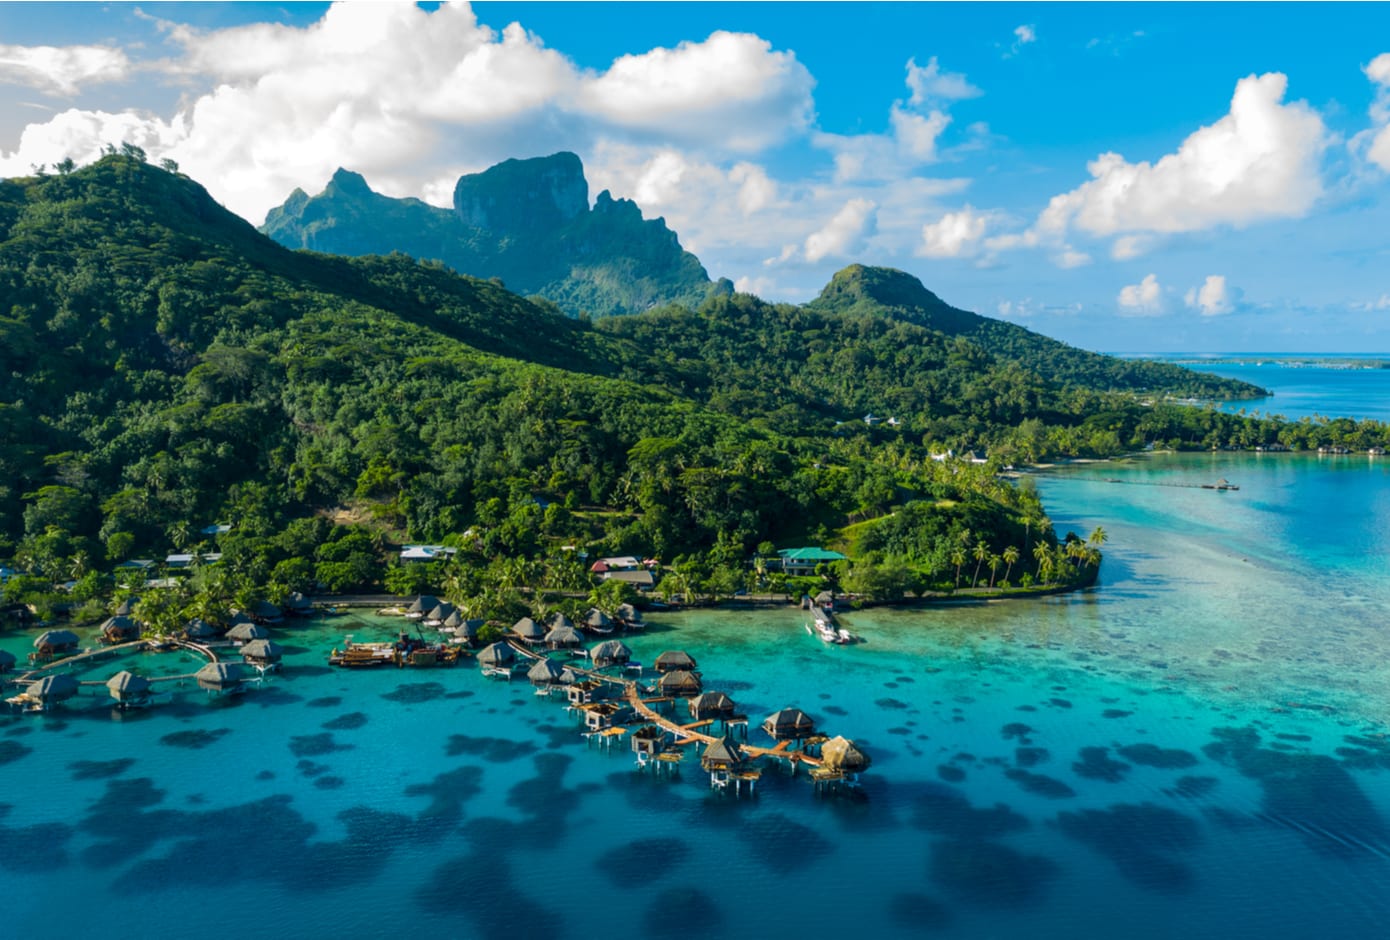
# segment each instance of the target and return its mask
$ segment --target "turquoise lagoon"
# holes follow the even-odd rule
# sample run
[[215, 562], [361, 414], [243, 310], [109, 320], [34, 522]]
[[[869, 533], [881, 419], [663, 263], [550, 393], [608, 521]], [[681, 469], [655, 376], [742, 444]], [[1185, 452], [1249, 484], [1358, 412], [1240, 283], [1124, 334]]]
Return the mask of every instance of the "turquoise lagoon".
[[[586, 746], [561, 705], [471, 669], [343, 673], [323, 665], [343, 633], [386, 636], [397, 621], [343, 617], [277, 631], [291, 651], [284, 673], [236, 700], [215, 700], [187, 687], [147, 713], [118, 717], [94, 694], [59, 714], [0, 717], [0, 848], [7, 936], [69, 936], [110, 929], [170, 938], [213, 927], [267, 935], [549, 937], [858, 935], [868, 937], [1382, 937], [1390, 906], [1390, 464], [1357, 458], [1221, 454], [1153, 457], [1073, 469], [1036, 480], [1061, 532], [1104, 526], [1111, 539], [1098, 588], [1045, 600], [857, 612], [844, 618], [866, 643], [833, 649], [810, 637], [796, 610], [704, 611], [652, 616], [652, 630], [629, 641], [642, 661], [675, 647], [696, 655], [708, 687], [727, 690], [754, 718], [795, 703], [831, 732], [854, 737], [875, 759], [857, 795], [818, 798], [805, 778], [768, 768], [753, 798], [713, 794], [693, 761], [673, 779], [636, 771], [629, 751]], [[126, 665], [179, 671], [193, 664], [144, 654]], [[1223, 475], [1242, 488], [1226, 493], [1161, 484], [1207, 482]], [[9, 633], [0, 644], [21, 654], [30, 637]]]

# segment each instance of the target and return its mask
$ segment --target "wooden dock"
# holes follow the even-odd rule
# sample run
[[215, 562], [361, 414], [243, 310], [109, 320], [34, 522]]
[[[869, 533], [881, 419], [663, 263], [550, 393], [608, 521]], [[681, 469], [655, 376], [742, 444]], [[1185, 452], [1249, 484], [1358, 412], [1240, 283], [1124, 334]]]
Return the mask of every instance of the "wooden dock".
[[[69, 667], [77, 663], [95, 661], [124, 650], [140, 648], [159, 649], [161, 643], [157, 640], [139, 639], [115, 645], [94, 648], [37, 666], [10, 680], [17, 685], [27, 686], [39, 681], [47, 673], [62, 667]], [[219, 661], [215, 652], [210, 647], [187, 640], [174, 640], [171, 645], [175, 648], [188, 650], [207, 658], [209, 662], [215, 663]], [[186, 681], [196, 679], [196, 672], [168, 676], [144, 677], [151, 683]], [[79, 680], [79, 686], [106, 686], [107, 679], [93, 680]]]

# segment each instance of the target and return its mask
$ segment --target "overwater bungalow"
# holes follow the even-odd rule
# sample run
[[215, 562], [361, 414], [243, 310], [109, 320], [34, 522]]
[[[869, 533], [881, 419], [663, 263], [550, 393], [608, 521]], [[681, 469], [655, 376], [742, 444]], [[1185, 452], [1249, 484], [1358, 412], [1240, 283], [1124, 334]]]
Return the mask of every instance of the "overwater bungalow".
[[30, 684], [24, 692], [9, 701], [21, 704], [29, 711], [46, 711], [53, 705], [68, 700], [78, 694], [79, 682], [69, 674], [54, 674], [45, 676]]
[[590, 649], [589, 657], [595, 669], [600, 669], [614, 665], [624, 665], [628, 663], [631, 657], [631, 650], [619, 640], [607, 640]]
[[255, 623], [243, 622], [237, 624], [227, 631], [226, 638], [236, 643], [247, 643], [253, 640], [269, 638], [269, 632], [265, 627]]
[[685, 670], [675, 670], [666, 673], [660, 677], [657, 684], [659, 692], [662, 696], [677, 698], [687, 698], [698, 696], [703, 690], [699, 674]]
[[695, 670], [697, 666], [696, 660], [689, 654], [681, 650], [674, 650], [661, 653], [655, 660], [655, 668], [658, 673], [666, 673], [678, 670], [691, 671]]
[[753, 769], [747, 756], [739, 745], [727, 732], [722, 738], [714, 740], [707, 745], [701, 757], [701, 768], [709, 772], [711, 788], [725, 789], [732, 783], [737, 791], [742, 783], [747, 782], [751, 791], [759, 775], [758, 771]]
[[231, 629], [246, 624], [255, 624], [255, 621], [248, 612], [241, 610], [232, 610], [228, 624], [228, 628]]
[[471, 645], [476, 644], [480, 632], [486, 621], [480, 618], [462, 618], [460, 624], [454, 628], [454, 634], [458, 641]]
[[584, 628], [588, 632], [601, 635], [611, 634], [615, 628], [613, 623], [606, 613], [596, 608], [591, 608], [587, 613]]
[[623, 629], [634, 630], [645, 629], [646, 625], [639, 612], [632, 604], [624, 603], [618, 607], [614, 618]]
[[140, 596], [131, 596], [126, 598], [119, 604], [114, 612], [116, 616], [132, 616], [134, 607], [140, 602]]
[[510, 632], [519, 639], [529, 644], [539, 643], [543, 641], [547, 632], [545, 628], [539, 624], [531, 617], [527, 616], [520, 619], [512, 626]]
[[29, 657], [33, 660], [40, 660], [45, 661], [71, 654], [77, 651], [79, 644], [79, 637], [74, 633], [67, 630], [50, 630], [43, 633], [32, 642], [36, 652]]
[[13, 654], [5, 650], [0, 650], [0, 675], [9, 672], [17, 664], [17, 657]]
[[709, 719], [725, 719], [733, 717], [736, 711], [736, 706], [733, 700], [724, 692], [713, 691], [703, 693], [689, 700], [687, 706], [691, 718], [697, 721]]
[[606, 684], [592, 679], [584, 679], [569, 683], [566, 688], [566, 695], [569, 706], [574, 707], [591, 704], [604, 698], [608, 693], [608, 688]]
[[427, 612], [423, 618], [423, 625], [441, 627], [456, 611], [455, 606], [448, 602], [442, 601], [433, 608]]
[[118, 644], [138, 639], [141, 633], [141, 625], [129, 616], [113, 616], [104, 622], [99, 629], [104, 642], [111, 644]]
[[543, 657], [536, 660], [527, 673], [528, 680], [537, 688], [538, 692], [547, 693], [563, 684], [563, 675], [566, 670], [549, 658]]
[[767, 717], [760, 727], [776, 741], [789, 740], [801, 740], [809, 737], [815, 733], [814, 722], [802, 710], [788, 707], [781, 710]]
[[286, 615], [301, 617], [313, 615], [313, 603], [301, 592], [295, 591], [288, 596], [284, 605]]
[[226, 662], [215, 662], [204, 665], [195, 675], [199, 687], [216, 694], [241, 692], [246, 678], [245, 667], [241, 664]]
[[562, 627], [574, 627], [573, 623], [568, 616], [561, 612], [555, 612], [548, 620], [548, 625], [551, 629]]
[[188, 622], [183, 631], [185, 638], [196, 642], [216, 638], [219, 634], [218, 628], [211, 623], [200, 618], [194, 618]]
[[439, 606], [440, 600], [432, 595], [419, 595], [415, 601], [407, 609], [405, 615], [407, 619], [423, 619], [428, 612]]
[[648, 761], [654, 758], [664, 750], [668, 733], [658, 725], [645, 725], [633, 732], [630, 739], [632, 749], [637, 756], [638, 767], [644, 767]]
[[254, 622], [260, 624], [280, 624], [283, 620], [283, 611], [279, 606], [264, 600], [254, 602], [249, 613]]
[[585, 641], [583, 635], [572, 625], [555, 626], [545, 634], [544, 643], [550, 650], [574, 650], [582, 648]]
[[484, 675], [495, 675], [511, 677], [511, 667], [515, 660], [515, 652], [507, 642], [498, 641], [482, 649], [477, 655], [477, 659]]
[[849, 774], [856, 774], [867, 769], [871, 763], [870, 758], [859, 749], [853, 741], [842, 736], [836, 736], [825, 743], [821, 749], [821, 756], [824, 768], [830, 771]]
[[124, 710], [129, 708], [142, 707], [149, 704], [153, 691], [152, 685], [147, 678], [122, 670], [111, 677], [106, 684], [111, 696], [115, 701], [117, 708]]
[[265, 638], [258, 638], [245, 643], [240, 650], [243, 660], [248, 664], [263, 671], [279, 668], [283, 654], [283, 648], [273, 641]]

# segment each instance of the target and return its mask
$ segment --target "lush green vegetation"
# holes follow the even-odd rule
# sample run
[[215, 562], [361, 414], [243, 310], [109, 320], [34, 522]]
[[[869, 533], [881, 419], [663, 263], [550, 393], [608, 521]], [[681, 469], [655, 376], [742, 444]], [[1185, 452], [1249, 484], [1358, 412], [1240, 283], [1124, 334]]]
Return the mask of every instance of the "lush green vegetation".
[[[1286, 438], [1301, 447], [1343, 433], [1339, 424], [1285, 425], [1167, 404], [1150, 406], [1104, 377], [1087, 388], [1084, 370], [1064, 381], [918, 322], [866, 308], [869, 278], [902, 286], [902, 275], [855, 268], [836, 279], [855, 299], [840, 310], [832, 298], [800, 308], [718, 293], [696, 310], [673, 308], [587, 323], [482, 281], [400, 255], [351, 259], [285, 250], [224, 210], [194, 183], [128, 149], [84, 168], [0, 184], [0, 559], [29, 574], [7, 584], [4, 596], [49, 611], [65, 598], [99, 612], [121, 562], [179, 551], [221, 550], [220, 564], [192, 567], [165, 593], [141, 590], [146, 614], [157, 619], [218, 610], [294, 590], [443, 589], [477, 614], [505, 617], [519, 609], [526, 587], [586, 593], [591, 586], [578, 553], [655, 555], [669, 565], [665, 591], [690, 597], [812, 587], [782, 578], [763, 561], [773, 547], [817, 544], [842, 548], [853, 560], [821, 575], [872, 596], [1083, 577], [1095, 559], [1055, 535], [1035, 494], [996, 477], [998, 462], [1063, 454], [1106, 455], [1154, 441], [1200, 447]], [[459, 549], [452, 563], [402, 568], [394, 547], [406, 539], [446, 543]], [[992, 464], [935, 460], [933, 455], [987, 448]], [[1165, 394], [1162, 370], [1144, 374], [1151, 395]], [[205, 537], [204, 526], [231, 523], [231, 532]], [[52, 583], [74, 580], [71, 594], [55, 594]], [[1380, 442], [1383, 427], [1354, 430]]]

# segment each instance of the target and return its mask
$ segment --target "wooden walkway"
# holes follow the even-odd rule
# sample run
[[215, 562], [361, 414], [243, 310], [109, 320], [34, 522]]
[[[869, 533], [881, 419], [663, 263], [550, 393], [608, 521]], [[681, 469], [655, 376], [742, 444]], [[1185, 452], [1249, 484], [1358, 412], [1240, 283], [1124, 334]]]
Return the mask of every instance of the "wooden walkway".
[[[157, 648], [156, 641], [141, 639], [109, 646], [93, 648], [71, 656], [49, 662], [29, 670], [11, 680], [16, 684], [31, 685], [41, 679], [47, 671], [86, 661], [100, 659], [123, 650], [144, 647]], [[208, 659], [212, 663], [218, 662], [218, 657], [210, 647], [185, 640], [176, 640], [171, 644], [176, 648], [189, 650]], [[195, 679], [196, 672], [169, 676], [145, 677], [151, 683], [182, 681]], [[78, 686], [105, 686], [108, 680], [80, 680]]]
[[[674, 747], [681, 747], [694, 743], [708, 745], [720, 739], [705, 733], [700, 729], [710, 726], [712, 719], [683, 724], [662, 715], [651, 706], [653, 702], [660, 703], [670, 699], [644, 699], [640, 685], [634, 680], [607, 675], [592, 669], [582, 669], [569, 666], [576, 674], [623, 688], [626, 701], [645, 720], [660, 727], [674, 736]], [[772, 748], [740, 744], [741, 751], [753, 758], [765, 757], [787, 762], [794, 773], [801, 763], [815, 770], [823, 766], [820, 758], [791, 749], [792, 741], [782, 741]], [[544, 654], [537, 652], [518, 640], [508, 638], [507, 642], [519, 655], [534, 660], [545, 658]]]

